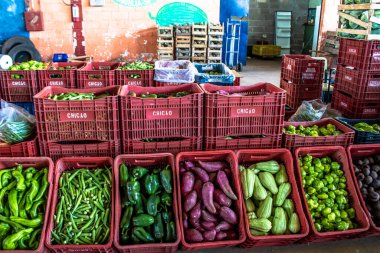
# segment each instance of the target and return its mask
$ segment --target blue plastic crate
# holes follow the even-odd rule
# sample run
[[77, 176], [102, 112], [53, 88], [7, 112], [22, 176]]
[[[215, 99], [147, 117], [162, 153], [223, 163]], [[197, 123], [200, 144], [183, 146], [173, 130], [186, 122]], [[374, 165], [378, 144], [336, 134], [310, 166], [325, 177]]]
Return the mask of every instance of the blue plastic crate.
[[35, 103], [29, 102], [11, 102], [14, 104], [20, 107], [21, 107], [31, 114], [34, 115], [35, 115], [34, 104]]
[[[205, 83], [209, 83], [221, 86], [232, 86], [234, 85], [235, 77], [231, 70], [224, 64], [194, 64], [194, 65], [198, 71], [199, 72], [195, 74], [195, 82], [200, 84]], [[222, 75], [211, 75], [207, 74], [211, 71], [222, 73]]]
[[349, 127], [355, 131], [355, 138], [354, 143], [357, 144], [373, 144], [380, 143], [380, 134], [368, 132], [360, 131], [356, 130], [353, 126], [358, 123], [363, 122], [367, 123], [368, 124], [380, 124], [380, 119], [349, 119], [341, 117], [337, 117], [336, 119], [342, 123]]

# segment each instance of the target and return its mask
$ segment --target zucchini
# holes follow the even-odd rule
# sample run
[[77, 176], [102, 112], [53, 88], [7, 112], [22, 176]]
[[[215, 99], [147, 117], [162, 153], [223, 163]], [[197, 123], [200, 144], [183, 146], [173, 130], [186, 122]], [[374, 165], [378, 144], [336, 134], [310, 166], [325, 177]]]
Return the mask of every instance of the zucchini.
[[273, 194], [277, 194], [278, 192], [278, 188], [274, 177], [271, 173], [267, 172], [261, 172], [257, 175], [259, 175], [259, 177], [261, 184]]
[[295, 211], [294, 202], [290, 199], [286, 199], [283, 204], [282, 206], [286, 212], [289, 218], [291, 217], [292, 213], [296, 212]]
[[254, 229], [250, 229], [250, 232], [252, 236], [265, 236], [269, 234], [266, 232], [259, 231]]
[[268, 196], [267, 197], [261, 204], [257, 212], [258, 219], [259, 218], [267, 218], [267, 219], [271, 216], [272, 210], [273, 201], [272, 197]]
[[280, 185], [279, 188], [277, 195], [275, 199], [275, 206], [277, 207], [281, 207], [283, 204], [286, 198], [290, 195], [291, 191], [291, 187], [290, 183], [284, 183]]
[[271, 160], [273, 161], [262, 162], [256, 163], [255, 169], [260, 170], [258, 171], [269, 172], [272, 174], [276, 174], [279, 171], [280, 167], [277, 161]]
[[263, 218], [257, 218], [259, 219], [254, 219], [249, 221], [249, 225], [250, 229], [254, 229], [259, 231], [267, 233], [268, 232], [271, 230], [272, 226], [271, 222], [267, 219]]
[[275, 214], [274, 214], [271, 232], [275, 235], [282, 235], [286, 233], [287, 227], [287, 221], [286, 214], [283, 208], [281, 207], [277, 207], [275, 210]]
[[279, 172], [275, 175], [275, 178], [277, 185], [282, 185], [280, 184], [284, 183], [288, 182], [288, 177], [285, 166], [282, 164], [281, 163], [280, 168]]
[[294, 234], [295, 234], [299, 233], [300, 229], [300, 223], [298, 215], [296, 213], [292, 213], [294, 214], [291, 214], [289, 221], [289, 227], [288, 227], [290, 232]]
[[253, 198], [256, 200], [264, 200], [267, 196], [267, 192], [263, 186], [262, 185], [258, 176], [256, 174], [255, 176], [255, 181], [253, 194]]

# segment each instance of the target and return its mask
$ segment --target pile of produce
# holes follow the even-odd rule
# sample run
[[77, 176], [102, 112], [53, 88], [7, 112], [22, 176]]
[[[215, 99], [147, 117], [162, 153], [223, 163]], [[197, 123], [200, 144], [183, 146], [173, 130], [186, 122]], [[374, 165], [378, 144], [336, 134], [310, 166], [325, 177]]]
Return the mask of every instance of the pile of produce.
[[191, 94], [191, 92], [190, 92], [182, 91], [184, 92], [180, 92], [169, 94], [151, 94], [147, 92], [148, 93], [138, 95], [134, 92], [130, 92], [129, 91], [128, 96], [134, 97], [147, 98], [177, 98], [186, 96]]
[[176, 239], [176, 229], [173, 209], [173, 187], [172, 172], [169, 165], [163, 168], [157, 167], [148, 169], [144, 167], [138, 166], [128, 168], [124, 163], [119, 167], [120, 175], [120, 188], [122, 203], [122, 213], [120, 225], [120, 241], [122, 245], [152, 243], [174, 242]]
[[242, 189], [246, 207], [250, 230], [252, 236], [274, 235], [295, 234], [300, 233], [300, 223], [299, 218], [295, 210], [293, 201], [290, 197], [291, 191], [291, 185], [288, 181], [288, 176], [284, 165], [272, 160], [272, 161], [261, 162], [251, 165], [247, 168], [241, 165], [239, 166]]
[[56, 245], [78, 244], [81, 245], [106, 244], [109, 240], [112, 209], [111, 205], [112, 199], [112, 177], [111, 168], [105, 168], [87, 169], [83, 168], [63, 172], [59, 178], [58, 201], [54, 216], [54, 228], [52, 232], [51, 244]]
[[219, 75], [223, 75], [223, 73], [216, 71], [210, 71], [205, 74], [217, 76]]
[[354, 160], [354, 168], [362, 196], [366, 203], [367, 208], [371, 214], [373, 222], [378, 226], [380, 226], [380, 172], [380, 155], [373, 155], [375, 156], [364, 158], [365, 159]]
[[187, 243], [197, 243], [205, 241], [210, 241], [233, 240], [238, 239], [238, 217], [236, 213], [237, 209], [235, 203], [238, 199], [231, 187], [230, 182], [233, 173], [225, 161], [205, 162], [199, 161], [195, 163], [189, 161], [185, 161], [180, 165], [182, 202], [184, 235]]
[[380, 133], [380, 125], [376, 124], [372, 124], [371, 126], [370, 124], [363, 122], [359, 122], [361, 123], [357, 123], [353, 126], [356, 130], [361, 131], [375, 133]]
[[38, 61], [31, 60], [31, 61], [20, 63], [15, 64], [8, 69], [12, 71], [29, 70], [39, 70], [46, 69], [46, 68], [49, 63], [38, 62]]
[[325, 126], [319, 127], [318, 125], [314, 125], [310, 127], [305, 127], [301, 125], [297, 127], [292, 125], [289, 126], [284, 129], [285, 133], [287, 134], [303, 136], [319, 137], [322, 136], [337, 136], [341, 134], [342, 134], [342, 132], [336, 128], [336, 126], [332, 124], [328, 124]]
[[299, 162], [301, 171], [303, 188], [304, 188], [308, 206], [315, 228], [318, 232], [337, 231], [343, 231], [355, 228], [358, 226], [355, 222], [355, 218], [356, 214], [355, 209], [350, 206], [349, 199], [349, 195], [347, 191], [346, 178], [340, 164], [329, 157], [317, 158], [316, 159], [309, 155], [299, 158]]
[[39, 170], [33, 167], [25, 167], [18, 165], [17, 167], [0, 170], [1, 183], [0, 184], [1, 191], [0, 192], [0, 248], [3, 250], [34, 250], [38, 248], [44, 222], [44, 218], [46, 211], [47, 194], [49, 185], [48, 178], [48, 169], [46, 168]]
[[96, 94], [93, 92], [84, 93], [78, 92], [66, 92], [68, 93], [54, 94], [55, 95], [51, 94], [48, 97], [48, 99], [55, 100], [92, 100], [101, 99], [106, 97], [110, 95], [108, 93]]
[[154, 64], [147, 62], [138, 62], [140, 61], [136, 62], [128, 63], [120, 67], [119, 69], [124, 70], [149, 70], [154, 69]]

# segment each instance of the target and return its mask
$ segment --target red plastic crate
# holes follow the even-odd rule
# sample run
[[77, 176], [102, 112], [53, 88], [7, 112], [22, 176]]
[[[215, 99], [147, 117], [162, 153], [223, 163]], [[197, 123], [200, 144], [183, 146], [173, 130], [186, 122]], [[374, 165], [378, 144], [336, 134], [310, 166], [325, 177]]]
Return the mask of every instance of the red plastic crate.
[[[39, 91], [48, 86], [57, 86], [67, 88], [76, 88], [76, 76], [77, 70], [85, 66], [87, 63], [77, 62], [57, 62], [55, 63], [53, 62], [48, 65], [46, 70], [41, 70], [37, 71], [38, 77], [38, 90], [33, 94], [37, 94]], [[74, 67], [77, 69], [65, 70], [50, 70], [51, 67], [57, 68], [64, 67]]]
[[[243, 199], [240, 184], [240, 179], [236, 155], [233, 151], [207, 151], [205, 152], [185, 152], [179, 153], [176, 157], [176, 172], [175, 172], [177, 179], [177, 192], [179, 217], [181, 233], [181, 244], [183, 250], [205, 250], [211, 248], [221, 248], [237, 246], [245, 241], [246, 237], [246, 233], [244, 223], [243, 210], [242, 212]], [[183, 218], [182, 205], [181, 188], [180, 184], [181, 182], [180, 175], [182, 174], [180, 171], [180, 163], [183, 161], [225, 161], [227, 162], [232, 173], [232, 178], [230, 178], [230, 184], [238, 199], [237, 201], [234, 201], [232, 207], [239, 219], [237, 227], [239, 239], [235, 240], [217, 241], [212, 242], [190, 243], [186, 242], [184, 235]]]
[[[68, 89], [60, 87], [46, 87], [34, 97], [35, 111], [38, 135], [41, 141], [55, 142], [64, 141], [81, 141], [85, 140], [94, 141], [102, 141], [119, 140], [119, 103], [118, 98], [119, 86], [108, 87], [93, 89]], [[75, 100], [71, 101], [53, 100], [46, 98], [51, 94], [60, 94], [68, 92], [95, 92], [96, 94], [109, 93], [110, 95], [104, 98], [93, 100]]]
[[203, 137], [192, 137], [190, 138], [184, 138], [183, 140], [177, 141], [153, 142], [145, 142], [138, 140], [123, 141], [123, 154], [144, 154], [155, 153], [166, 152], [176, 154], [180, 152], [189, 151], [201, 151], [202, 147]]
[[293, 160], [292, 155], [287, 149], [271, 149], [267, 150], [257, 149], [251, 149], [249, 150], [242, 150], [237, 152], [238, 165], [251, 165], [255, 163], [275, 160], [285, 165], [286, 171], [292, 188], [291, 195], [291, 199], [294, 201], [295, 209], [300, 221], [301, 229], [299, 234], [279, 235], [257, 236], [252, 236], [250, 232], [249, 223], [245, 204], [243, 202], [243, 209], [247, 239], [240, 247], [248, 248], [262, 246], [283, 246], [290, 245], [309, 235], [309, 225], [303, 210], [302, 203], [300, 198], [296, 179], [294, 173]]
[[[121, 102], [122, 140], [135, 140], [139, 141], [146, 138], [173, 138], [178, 137], [183, 138], [202, 137], [203, 133], [203, 114], [203, 99], [204, 91], [196, 84], [186, 84], [173, 87], [151, 87], [123, 86], [120, 92]], [[174, 97], [153, 99], [129, 96], [130, 92], [136, 93], [137, 96], [144, 94], [171, 94], [179, 92], [192, 92], [189, 95], [177, 98]]]
[[49, 188], [47, 192], [47, 199], [46, 206], [45, 210], [46, 210], [44, 218], [44, 223], [39, 241], [39, 247], [35, 250], [1, 250], [6, 253], [17, 252], [22, 252], [29, 253], [27, 252], [36, 253], [42, 253], [49, 252], [44, 243], [46, 234], [48, 230], [48, 223], [51, 216], [50, 211], [50, 207], [53, 191], [53, 185], [54, 165], [53, 161], [47, 157], [0, 157], [0, 170], [8, 168], [12, 168], [18, 165], [22, 165], [25, 169], [29, 167], [33, 167], [39, 170], [46, 168], [48, 168], [48, 178]]
[[204, 150], [208, 151], [209, 150], [233, 150], [253, 148], [269, 149], [280, 148], [281, 144], [282, 135], [281, 134], [277, 135], [258, 136], [257, 138], [245, 138], [230, 140], [224, 138], [226, 137], [206, 137], [204, 141]]
[[33, 100], [34, 91], [37, 91], [37, 76], [36, 71], [28, 70], [18, 71], [14, 71], [0, 70], [0, 81], [1, 85], [0, 89], [2, 90], [2, 98], [8, 102], [32, 102]]
[[84, 67], [77, 71], [77, 88], [99, 88], [104, 87], [111, 86], [115, 85], [115, 69], [119, 68], [119, 63], [115, 62], [90, 62]]
[[354, 68], [366, 71], [380, 71], [380, 41], [350, 40], [352, 39], [341, 39], [340, 42], [339, 54], [338, 63], [344, 65], [354, 67]]
[[282, 66], [281, 78], [294, 83], [295, 84], [322, 84], [324, 71], [324, 60], [317, 60], [307, 55], [283, 55]]
[[[178, 205], [176, 193], [178, 187], [175, 174], [175, 160], [173, 155], [168, 153], [160, 153], [156, 154], [130, 155], [121, 155], [116, 158], [114, 162], [114, 170], [116, 190], [115, 224], [114, 233], [114, 244], [119, 253], [171, 253], [177, 251], [181, 236], [177, 207]], [[128, 168], [132, 166], [142, 166], [149, 169], [170, 165], [170, 169], [172, 170], [173, 186], [173, 206], [174, 220], [176, 224], [176, 232], [177, 238], [175, 242], [169, 243], [153, 243], [130, 245], [120, 245], [119, 233], [120, 227], [120, 222], [122, 214], [121, 203], [121, 195], [119, 183], [119, 166], [124, 163]]]
[[[269, 83], [259, 83], [251, 86], [235, 86], [225, 87], [209, 84], [204, 84], [201, 86], [205, 91], [205, 137], [209, 138], [214, 137], [238, 136], [251, 135], [276, 135], [282, 133], [285, 110], [285, 91]], [[221, 89], [230, 93], [240, 93], [246, 96], [230, 96], [220, 95], [215, 92], [220, 91]]]
[[91, 142], [86, 141], [82, 142], [44, 142], [40, 141], [40, 154], [46, 156], [51, 157], [55, 161], [61, 158], [66, 157], [79, 156], [96, 157], [103, 156], [111, 157], [115, 157], [120, 154], [120, 142], [118, 141]]
[[38, 155], [37, 138], [36, 136], [33, 140], [21, 142], [21, 143], [13, 144], [1, 143], [0, 141], [0, 157], [37, 157]]
[[[295, 150], [294, 157], [296, 164], [295, 170], [300, 189], [302, 193], [301, 200], [302, 200], [304, 209], [308, 219], [311, 230], [309, 236], [302, 240], [302, 242], [317, 242], [355, 238], [359, 235], [366, 232], [369, 228], [369, 222], [362, 208], [353, 182], [345, 149], [339, 146], [325, 146], [323, 147], [308, 147], [298, 148]], [[356, 210], [356, 221], [360, 227], [358, 228], [345, 231], [323, 232], [319, 232], [316, 230], [310, 213], [305, 195], [305, 191], [302, 184], [302, 179], [299, 161], [298, 158], [308, 155], [318, 158], [321, 158], [327, 156], [331, 157], [335, 161], [341, 164], [346, 180], [347, 189], [350, 205]]]
[[108, 244], [98, 245], [55, 245], [51, 244], [52, 233], [51, 233], [55, 226], [54, 222], [54, 218], [57, 206], [58, 200], [58, 196], [59, 182], [61, 175], [64, 171], [70, 170], [81, 169], [79, 168], [95, 169], [101, 167], [108, 167], [112, 168], [113, 164], [112, 158], [108, 157], [71, 157], [69, 158], [62, 158], [56, 162], [54, 180], [54, 188], [51, 207], [51, 211], [52, 213], [49, 218], [49, 222], [47, 230], [45, 244], [52, 252], [59, 253], [79, 252], [104, 253], [111, 253], [116, 252], [112, 245], [114, 234], [114, 223], [115, 187], [115, 177], [114, 172], [115, 171], [111, 170], [112, 174], [112, 182], [111, 213], [110, 236]]
[[[154, 69], [148, 70], [126, 70], [116, 69], [115, 71], [116, 85], [121, 85], [119, 86], [127, 85], [131, 85], [147, 87], [153, 87], [154, 85]], [[138, 75], [141, 77], [139, 78], [134, 78], [130, 76], [132, 75]]]
[[286, 104], [290, 106], [288, 107], [294, 108], [298, 108], [302, 103], [304, 101], [312, 100], [321, 98], [322, 94], [322, 85], [321, 83], [315, 84], [300, 85], [289, 82], [283, 79], [281, 83], [280, 87], [286, 91]]
[[301, 125], [305, 127], [310, 127], [314, 125], [318, 125], [320, 127], [328, 125], [326, 124], [331, 124], [337, 126], [335, 127], [343, 133], [337, 136], [323, 136], [319, 137], [303, 136], [289, 134], [283, 133], [283, 147], [288, 149], [293, 150], [298, 147], [303, 147], [326, 146], [333, 146], [331, 145], [347, 147], [354, 143], [355, 132], [350, 128], [346, 126], [340, 122], [334, 119], [328, 118], [316, 121], [308, 122], [285, 122], [284, 127], [285, 128], [292, 125], [297, 127]]
[[234, 86], [240, 86], [241, 82], [241, 77], [239, 77], [235, 76]]
[[358, 194], [359, 199], [364, 210], [369, 220], [370, 225], [370, 229], [367, 232], [367, 236], [379, 236], [380, 234], [380, 226], [376, 226], [371, 217], [372, 217], [366, 205], [365, 201], [362, 196], [355, 173], [354, 168], [354, 162], [353, 164], [354, 159], [360, 159], [368, 157], [374, 155], [380, 155], [380, 144], [372, 144], [368, 145], [354, 145], [350, 146], [347, 150], [349, 163], [350, 163], [351, 174]]
[[350, 95], [355, 99], [370, 100], [380, 100], [380, 73], [376, 73], [374, 74], [369, 72], [348, 68], [338, 64], [336, 75], [335, 85], [334, 88], [338, 90], [346, 93]]
[[332, 108], [336, 109], [341, 112], [343, 116], [348, 118], [355, 119], [371, 119], [380, 118], [380, 100], [376, 101], [368, 101], [359, 99], [355, 99], [348, 95], [337, 90], [334, 90], [332, 98]]

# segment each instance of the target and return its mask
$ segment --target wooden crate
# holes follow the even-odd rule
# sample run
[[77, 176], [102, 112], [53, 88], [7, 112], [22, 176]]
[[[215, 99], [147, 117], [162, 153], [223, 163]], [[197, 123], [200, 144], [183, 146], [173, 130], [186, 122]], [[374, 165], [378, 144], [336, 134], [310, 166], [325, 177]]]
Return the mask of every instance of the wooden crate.
[[173, 30], [173, 26], [168, 26], [164, 27], [162, 26], [157, 28], [158, 32], [158, 37], [172, 37], [172, 39], [174, 35]]
[[175, 28], [176, 36], [191, 36], [192, 29], [191, 25], [177, 25]]
[[193, 49], [195, 47], [200, 47], [207, 48], [207, 36], [203, 37], [194, 37], [193, 35], [192, 40], [192, 45]]
[[177, 36], [176, 39], [176, 43], [175, 41], [176, 48], [190, 48], [191, 46], [191, 36]]
[[211, 35], [223, 35], [224, 33], [224, 29], [223, 25], [219, 24], [209, 24], [208, 27], [208, 34]]
[[[338, 37], [347, 38], [351, 38], [341, 34], [343, 33], [354, 35], [360, 35], [366, 40], [380, 40], [380, 34], [373, 34], [372, 29], [374, 24], [380, 24], [380, 18], [375, 17], [375, 10], [380, 10], [380, 0], [371, 0], [371, 3], [363, 4], [355, 4], [347, 5], [343, 4], [339, 5], [338, 10], [338, 14], [340, 18], [339, 21], [339, 26], [337, 30], [338, 34]], [[348, 14], [347, 11], [354, 11], [352, 10], [368, 11], [369, 22], [365, 22], [353, 16]], [[356, 24], [363, 28], [361, 29], [349, 29], [343, 27], [342, 19], [347, 20]]]
[[208, 49], [207, 54], [208, 59], [221, 58], [222, 56], [222, 50], [216, 50]]
[[207, 63], [210, 64], [216, 63], [214, 64], [222, 63], [222, 60], [220, 59], [207, 59]]
[[326, 34], [325, 45], [324, 43], [323, 49], [322, 51], [333, 54], [334, 55], [338, 55], [339, 53], [339, 44], [340, 46], [339, 40], [335, 31], [327, 31]]
[[217, 48], [222, 48], [223, 44], [223, 41], [210, 41], [209, 39], [208, 43], [208, 47], [210, 48], [219, 49]]
[[206, 54], [207, 52], [207, 48], [200, 47], [196, 47], [194, 48], [193, 46], [192, 51], [194, 53], [202, 53]]
[[223, 35], [209, 35], [208, 40], [211, 41], [223, 41]]
[[174, 42], [172, 38], [158, 38], [157, 45], [158, 45], [158, 49], [161, 50], [161, 49], [166, 50], [173, 50], [174, 46]]
[[193, 37], [195, 35], [207, 35], [207, 24], [194, 24], [192, 27], [192, 33]]
[[169, 51], [171, 50], [158, 50], [158, 59], [161, 60], [173, 60], [174, 58], [173, 50]]

